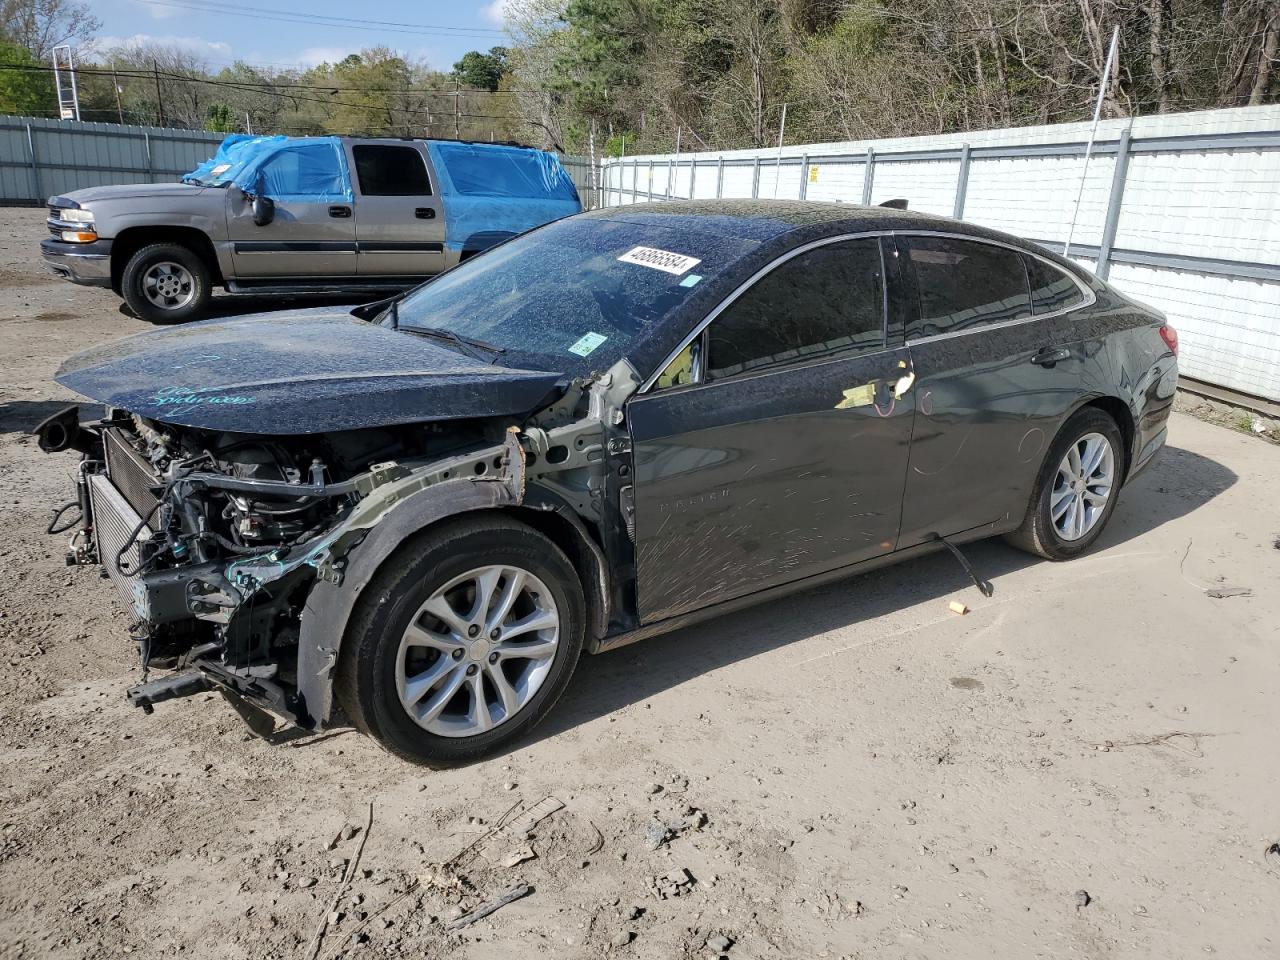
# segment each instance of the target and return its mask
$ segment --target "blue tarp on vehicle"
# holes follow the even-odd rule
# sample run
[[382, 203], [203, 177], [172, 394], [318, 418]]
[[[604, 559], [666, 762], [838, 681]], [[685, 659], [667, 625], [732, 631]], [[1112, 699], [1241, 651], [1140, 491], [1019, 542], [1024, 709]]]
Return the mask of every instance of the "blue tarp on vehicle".
[[581, 212], [581, 202], [571, 178], [553, 154], [529, 148], [428, 140], [428, 147], [437, 175], [446, 223], [446, 247], [455, 250], [484, 248], [489, 243], [476, 241], [478, 237], [520, 233], [536, 225]]
[[351, 202], [353, 197], [345, 154], [340, 141], [333, 137], [291, 138], [283, 136], [262, 137], [234, 134], [224, 139], [215, 156], [184, 176], [183, 180], [194, 180], [210, 185], [232, 183], [251, 194], [261, 193], [273, 199], [313, 202]]

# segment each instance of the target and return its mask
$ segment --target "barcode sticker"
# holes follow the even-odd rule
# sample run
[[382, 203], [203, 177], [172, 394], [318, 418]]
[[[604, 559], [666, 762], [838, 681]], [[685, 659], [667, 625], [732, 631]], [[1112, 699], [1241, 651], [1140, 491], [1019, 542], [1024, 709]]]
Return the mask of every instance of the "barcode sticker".
[[637, 246], [617, 258], [619, 261], [644, 266], [678, 276], [683, 274], [701, 262], [700, 259], [669, 251], [641, 246]]

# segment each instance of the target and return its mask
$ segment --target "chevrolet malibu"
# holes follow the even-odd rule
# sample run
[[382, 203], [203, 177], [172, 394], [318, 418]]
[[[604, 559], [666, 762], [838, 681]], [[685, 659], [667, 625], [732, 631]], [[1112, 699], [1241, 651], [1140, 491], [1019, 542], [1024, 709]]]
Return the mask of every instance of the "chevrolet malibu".
[[1176, 380], [1177, 335], [1161, 316], [1042, 247], [968, 224], [898, 210], [811, 203], [720, 201], [638, 205], [583, 214], [524, 233], [392, 301], [201, 323], [112, 342], [67, 360], [57, 381], [106, 407], [103, 419], [84, 423], [73, 406], [37, 428], [44, 450], [80, 450], [77, 499], [65, 507], [73, 562], [102, 564], [132, 616], [145, 676], [128, 697], [148, 712], [171, 698], [217, 688], [258, 731], [282, 718], [312, 731], [348, 721], [403, 758], [436, 766], [469, 761], [504, 748], [539, 722], [565, 690], [582, 652], [598, 653], [729, 610], [945, 548], [997, 535], [1045, 559], [1068, 560], [1087, 550], [1104, 530], [1124, 486], [1163, 446]]

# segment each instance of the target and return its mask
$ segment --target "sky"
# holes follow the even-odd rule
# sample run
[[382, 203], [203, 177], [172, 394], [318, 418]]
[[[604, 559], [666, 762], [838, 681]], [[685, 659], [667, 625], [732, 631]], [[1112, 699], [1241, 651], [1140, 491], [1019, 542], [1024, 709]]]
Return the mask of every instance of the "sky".
[[503, 30], [505, 0], [299, 0], [93, 0], [91, 8], [102, 24], [97, 41], [103, 48], [133, 41], [177, 47], [199, 55], [215, 69], [238, 60], [274, 67], [308, 67], [324, 61], [334, 62], [364, 47], [383, 45], [413, 59], [425, 59], [431, 68], [447, 72], [466, 51], [509, 44]]

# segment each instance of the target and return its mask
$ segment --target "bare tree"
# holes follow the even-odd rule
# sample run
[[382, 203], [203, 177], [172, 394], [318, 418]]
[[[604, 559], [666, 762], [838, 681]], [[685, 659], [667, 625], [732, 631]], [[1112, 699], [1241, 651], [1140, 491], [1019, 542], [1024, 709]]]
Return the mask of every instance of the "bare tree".
[[0, 36], [29, 49], [39, 59], [49, 59], [54, 46], [67, 43], [82, 43], [88, 41], [102, 25], [88, 4], [79, 0], [0, 0]]

